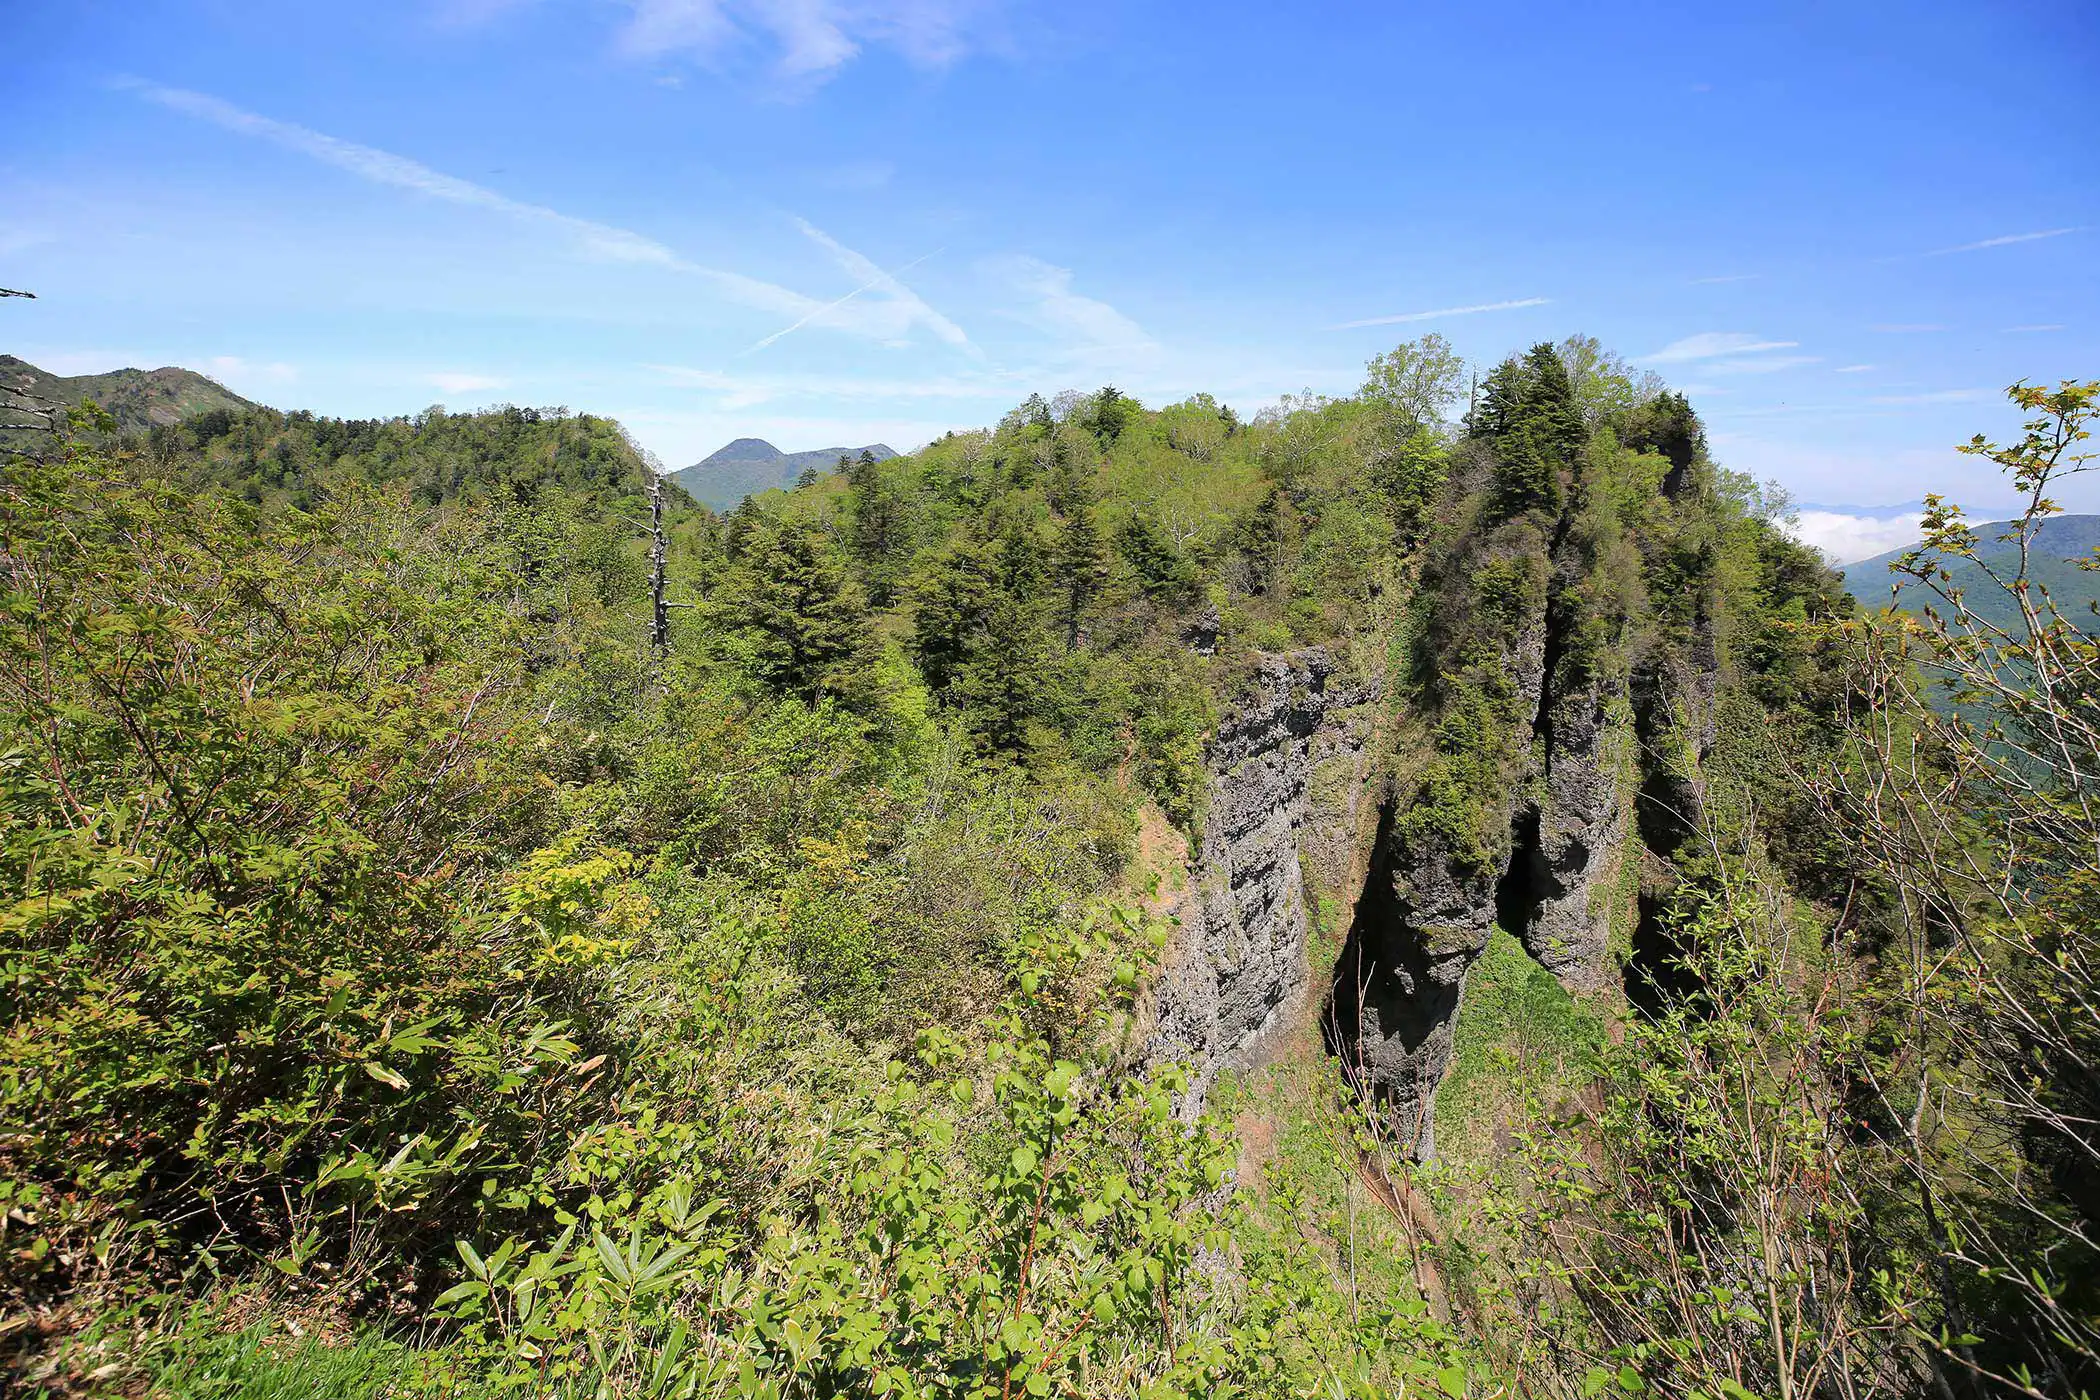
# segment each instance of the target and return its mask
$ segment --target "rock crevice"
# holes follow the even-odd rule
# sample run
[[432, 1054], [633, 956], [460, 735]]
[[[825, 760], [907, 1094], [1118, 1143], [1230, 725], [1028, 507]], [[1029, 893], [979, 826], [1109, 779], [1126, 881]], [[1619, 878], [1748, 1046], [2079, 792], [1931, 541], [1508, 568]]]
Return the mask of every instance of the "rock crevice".
[[1426, 588], [1427, 629], [1416, 672], [1428, 729], [1418, 741], [1421, 762], [1402, 761], [1388, 792], [1357, 913], [1332, 978], [1325, 1026], [1328, 1044], [1352, 1083], [1384, 1104], [1392, 1130], [1420, 1157], [1434, 1155], [1434, 1093], [1449, 1067], [1467, 974], [1499, 924], [1575, 995], [1599, 993], [1621, 981], [1612, 929], [1632, 930], [1639, 916], [1625, 864], [1645, 845], [1666, 854], [1673, 846], [1656, 828], [1697, 821], [1697, 759], [1711, 743], [1711, 713], [1718, 666], [1703, 597], [1689, 643], [1667, 641], [1647, 622], [1637, 545], [1572, 494], [1557, 519], [1477, 517]]

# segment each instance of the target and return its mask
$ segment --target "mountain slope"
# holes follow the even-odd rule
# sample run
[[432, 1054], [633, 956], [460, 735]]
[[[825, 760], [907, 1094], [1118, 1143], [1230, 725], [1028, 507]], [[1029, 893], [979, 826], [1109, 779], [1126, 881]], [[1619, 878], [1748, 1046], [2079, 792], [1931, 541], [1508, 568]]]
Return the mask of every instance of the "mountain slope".
[[175, 366], [148, 370], [125, 368], [103, 374], [72, 376], [54, 375], [15, 356], [0, 354], [0, 387], [42, 400], [73, 406], [85, 397], [109, 411], [116, 419], [120, 432], [139, 433], [214, 409], [237, 411], [256, 406], [201, 374]]
[[[2065, 618], [2076, 621], [2092, 615], [2093, 604], [2100, 599], [2100, 573], [2081, 570], [2077, 561], [2091, 558], [2100, 544], [2100, 515], [2061, 515], [2045, 521], [2036, 536], [2030, 563], [2030, 578], [2047, 589]], [[1956, 561], [1948, 568], [1970, 607], [1982, 618], [2002, 626], [2017, 620], [2012, 599], [1985, 579], [1975, 563]], [[1889, 589], [1899, 578], [1888, 570], [1907, 550], [1893, 550], [1847, 567], [1843, 572], [1848, 589], [1865, 605], [1878, 608], [1889, 605]], [[1976, 525], [1980, 559], [2005, 576], [2016, 567], [2017, 545], [1997, 538], [2012, 527], [2004, 521]], [[1906, 611], [1916, 611], [1928, 599], [1915, 587], [1904, 590], [1902, 605]]]
[[854, 448], [832, 447], [786, 454], [766, 440], [741, 437], [669, 478], [705, 504], [717, 510], [730, 510], [746, 497], [771, 489], [792, 487], [805, 468], [823, 471], [834, 468], [841, 457], [858, 457], [863, 450], [879, 461], [899, 455], [883, 443]]

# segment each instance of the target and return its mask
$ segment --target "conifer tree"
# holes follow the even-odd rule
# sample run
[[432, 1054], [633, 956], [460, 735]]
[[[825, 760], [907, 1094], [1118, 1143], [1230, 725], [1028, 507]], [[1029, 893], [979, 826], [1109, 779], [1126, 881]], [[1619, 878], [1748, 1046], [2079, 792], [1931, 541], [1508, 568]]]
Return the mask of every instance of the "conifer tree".
[[871, 453], [865, 449], [845, 469], [852, 489], [853, 511], [850, 538], [852, 551], [862, 565], [872, 599], [879, 606], [890, 601], [904, 538], [903, 501]]
[[1506, 516], [1536, 509], [1558, 511], [1565, 495], [1564, 478], [1573, 471], [1587, 434], [1573, 386], [1554, 346], [1541, 342], [1521, 360], [1508, 359], [1489, 375], [1480, 405], [1469, 425], [1474, 436], [1487, 439], [1495, 450], [1497, 508]]
[[1116, 542], [1118, 550], [1137, 575], [1146, 593], [1158, 597], [1185, 591], [1191, 584], [1191, 564], [1152, 509], [1142, 507], [1127, 516], [1117, 531]]
[[842, 666], [861, 651], [867, 636], [867, 601], [829, 537], [810, 525], [771, 524], [755, 528], [745, 542], [742, 560], [725, 580], [713, 608], [718, 620], [738, 635], [753, 673], [777, 692], [812, 698], [825, 691], [839, 689]]
[[990, 748], [1016, 753], [1026, 746], [1028, 723], [1040, 707], [1044, 685], [1044, 635], [1040, 613], [1028, 599], [1008, 591], [993, 595], [969, 659], [956, 673], [950, 696], [968, 715], [972, 727]]
[[1056, 573], [1064, 588], [1066, 643], [1068, 650], [1078, 647], [1084, 614], [1099, 595], [1107, 575], [1107, 553], [1097, 525], [1091, 503], [1079, 501], [1067, 514], [1057, 543], [1054, 562]]
[[914, 628], [911, 649], [929, 685], [937, 691], [945, 690], [972, 657], [1002, 588], [1000, 555], [994, 541], [959, 539], [925, 565], [911, 585]]

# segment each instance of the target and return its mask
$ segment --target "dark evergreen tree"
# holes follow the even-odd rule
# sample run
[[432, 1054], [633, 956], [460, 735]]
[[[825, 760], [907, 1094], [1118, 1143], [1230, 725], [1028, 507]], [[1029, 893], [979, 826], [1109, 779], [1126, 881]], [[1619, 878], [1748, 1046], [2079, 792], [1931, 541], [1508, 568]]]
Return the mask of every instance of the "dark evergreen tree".
[[1001, 562], [996, 542], [961, 538], [926, 563], [911, 585], [914, 631], [910, 648], [928, 684], [937, 691], [944, 690], [971, 659], [989, 621], [994, 603], [1003, 591]]
[[1085, 612], [1099, 596], [1107, 576], [1107, 554], [1090, 502], [1080, 501], [1066, 514], [1055, 552], [1054, 565], [1057, 578], [1062, 586], [1065, 616], [1066, 646], [1070, 649], [1078, 646]]
[[1541, 342], [1522, 359], [1506, 360], [1488, 376], [1479, 405], [1469, 421], [1470, 433], [1491, 443], [1495, 457], [1496, 507], [1505, 516], [1532, 510], [1558, 511], [1565, 495], [1565, 483], [1575, 470], [1587, 433], [1571, 382], [1555, 347]]
[[1289, 490], [1279, 483], [1272, 486], [1266, 498], [1242, 523], [1237, 544], [1247, 561], [1249, 578], [1256, 593], [1270, 594], [1279, 589], [1289, 570], [1289, 560], [1303, 534], [1300, 514]]
[[1113, 443], [1142, 418], [1143, 406], [1111, 385], [1102, 387], [1087, 403], [1084, 412], [1084, 423], [1104, 445]]
[[1140, 508], [1127, 517], [1117, 531], [1116, 542], [1118, 550], [1137, 576], [1145, 592], [1152, 597], [1171, 597], [1189, 592], [1193, 587], [1195, 571], [1192, 563], [1168, 533], [1156, 514], [1148, 508]]
[[970, 658], [956, 671], [949, 699], [967, 714], [973, 731], [993, 750], [1015, 753], [1027, 747], [1029, 722], [1044, 704], [1046, 642], [1040, 611], [1025, 597], [1003, 591], [993, 595]]
[[822, 692], [840, 690], [846, 664], [862, 650], [868, 637], [867, 601], [831, 538], [811, 525], [766, 523], [746, 538], [742, 559], [722, 583], [713, 606], [716, 619], [738, 637], [752, 672], [776, 692], [813, 699]]
[[892, 599], [905, 545], [904, 503], [900, 493], [871, 453], [865, 450], [846, 469], [852, 492], [851, 548], [862, 567], [873, 602], [882, 606]]
[[1000, 531], [999, 550], [1000, 582], [1005, 591], [1019, 597], [1032, 598], [1039, 596], [1044, 582], [1045, 554], [1042, 544], [1030, 522], [1019, 518], [1009, 518]]

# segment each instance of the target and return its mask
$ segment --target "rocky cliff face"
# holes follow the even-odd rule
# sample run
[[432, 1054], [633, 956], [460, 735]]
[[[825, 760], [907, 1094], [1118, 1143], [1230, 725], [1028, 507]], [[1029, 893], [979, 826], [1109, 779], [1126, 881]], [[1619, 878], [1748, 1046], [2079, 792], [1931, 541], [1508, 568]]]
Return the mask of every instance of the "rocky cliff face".
[[1478, 509], [1453, 546], [1454, 558], [1428, 580], [1415, 703], [1430, 731], [1417, 743], [1427, 757], [1411, 768], [1404, 754], [1386, 794], [1362, 894], [1329, 991], [1328, 1044], [1353, 1082], [1385, 1103], [1393, 1129], [1420, 1156], [1434, 1155], [1434, 1094], [1448, 1067], [1467, 974], [1498, 923], [1574, 993], [1593, 993], [1616, 983], [1621, 973], [1611, 929], [1635, 924], [1634, 893], [1624, 875], [1643, 844], [1667, 857], [1697, 813], [1697, 758], [1712, 742], [1710, 713], [1717, 665], [1708, 624], [1697, 628], [1689, 645], [1662, 642], [1641, 594], [1642, 555], [1613, 518], [1584, 504], [1579, 473], [1559, 510], [1502, 517]]
[[1617, 972], [1610, 950], [1610, 894], [1617, 886], [1633, 804], [1630, 763], [1633, 736], [1622, 704], [1623, 676], [1587, 675], [1568, 687], [1550, 609], [1541, 609], [1520, 631], [1507, 659], [1519, 709], [1535, 718], [1512, 737], [1512, 771], [1485, 818], [1507, 833], [1483, 865], [1456, 859], [1447, 844], [1397, 821], [1423, 795], [1402, 785], [1386, 796], [1365, 884], [1330, 992], [1329, 1039], [1347, 1077], [1384, 1100], [1397, 1131], [1423, 1157], [1434, 1154], [1434, 1093], [1448, 1068], [1465, 978], [1498, 923], [1519, 938], [1534, 958], [1576, 992], [1608, 986]]
[[1194, 1069], [1191, 1102], [1199, 1104], [1220, 1069], [1258, 1064], [1279, 1029], [1317, 993], [1310, 957], [1306, 881], [1309, 867], [1332, 878], [1354, 858], [1357, 800], [1364, 787], [1374, 704], [1382, 697], [1382, 681], [1347, 678], [1324, 648], [1262, 656], [1246, 695], [1221, 724], [1209, 747], [1211, 794], [1186, 891], [1170, 910], [1179, 923], [1152, 989], [1153, 1023], [1144, 1051], [1149, 1062], [1186, 1061]]

